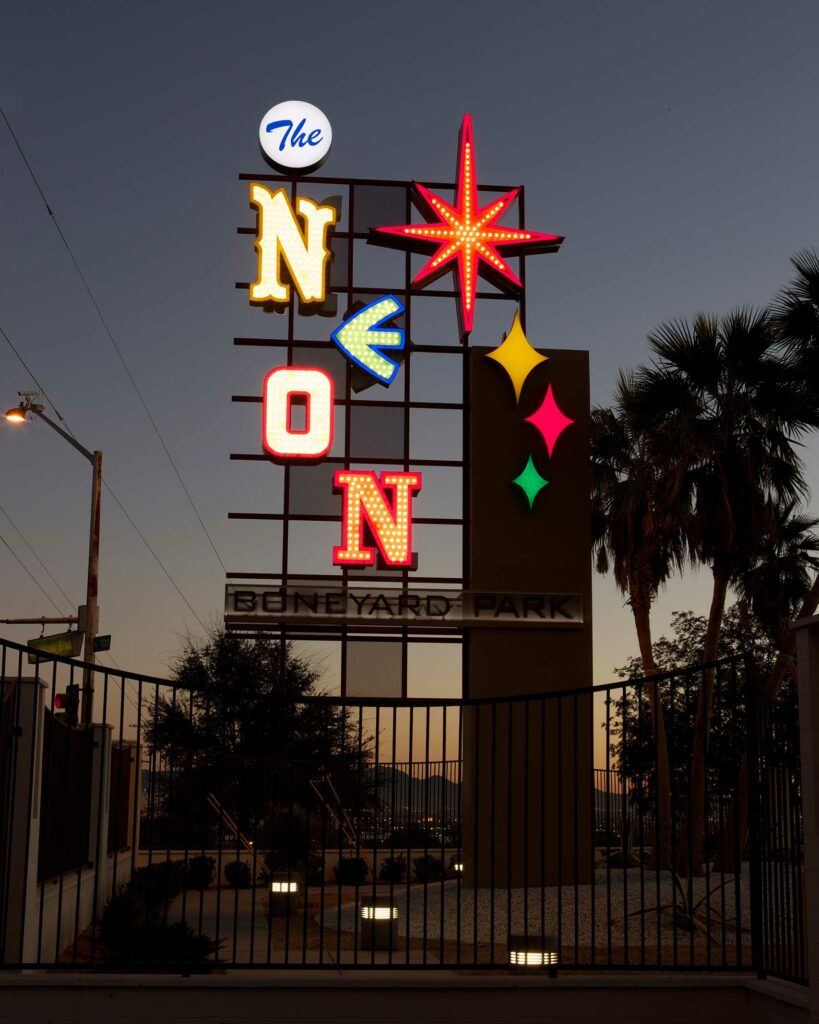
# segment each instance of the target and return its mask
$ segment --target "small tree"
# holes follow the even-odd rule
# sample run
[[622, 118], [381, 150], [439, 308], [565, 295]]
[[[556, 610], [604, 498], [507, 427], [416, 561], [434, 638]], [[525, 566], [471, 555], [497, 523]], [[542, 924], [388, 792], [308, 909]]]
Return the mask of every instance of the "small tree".
[[[713, 728], [709, 746], [707, 788], [712, 802], [727, 808], [733, 800], [746, 747], [745, 708], [745, 663], [754, 665], [763, 679], [777, 659], [777, 649], [755, 619], [749, 617], [739, 601], [725, 612], [719, 650], [719, 657], [745, 656], [738, 672], [730, 664], [717, 671], [712, 713]], [[673, 613], [670, 636], [663, 636], [653, 644], [658, 671], [681, 673], [673, 680], [658, 687], [664, 712], [668, 745], [674, 828], [679, 832], [686, 814], [690, 781], [690, 751], [694, 736], [701, 658], [708, 620], [689, 611]], [[631, 802], [644, 812], [653, 813], [653, 794], [646, 784], [653, 771], [654, 752], [645, 691], [639, 687], [625, 686], [621, 696], [613, 697], [608, 718], [612, 741], [612, 753], [627, 782]], [[796, 728], [796, 688], [789, 676], [775, 711], [781, 735]], [[623, 680], [639, 677], [642, 663], [636, 656], [615, 673]], [[792, 752], [799, 749], [795, 741], [785, 746]]]
[[[247, 836], [260, 838], [259, 849], [268, 849], [274, 859], [291, 858], [293, 843], [265, 842], [265, 831], [281, 833], [280, 816], [303, 815], [315, 829], [328, 810], [311, 783], [318, 775], [329, 777], [344, 796], [348, 816], [353, 817], [373, 799], [366, 786], [354, 786], [350, 781], [369, 776], [358, 768], [370, 759], [372, 742], [347, 712], [331, 702], [316, 701], [318, 672], [289, 646], [266, 637], [246, 638], [215, 628], [201, 641], [189, 639], [174, 666], [174, 686], [156, 697], [149, 711], [145, 735], [156, 765], [156, 792], [161, 795], [162, 809], [180, 841], [207, 820], [216, 821], [210, 797], [214, 796]], [[290, 830], [309, 846], [309, 839], [294, 818]], [[303, 850], [299, 857], [303, 866], [309, 860]]]

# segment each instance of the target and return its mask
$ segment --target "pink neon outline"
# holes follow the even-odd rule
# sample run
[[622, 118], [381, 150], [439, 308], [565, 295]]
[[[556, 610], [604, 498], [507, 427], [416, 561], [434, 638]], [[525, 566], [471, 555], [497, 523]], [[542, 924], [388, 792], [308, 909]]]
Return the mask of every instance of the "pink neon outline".
[[[418, 183], [413, 184], [434, 219], [424, 224], [378, 227], [376, 231], [412, 241], [435, 242], [439, 247], [414, 278], [413, 284], [418, 284], [443, 272], [452, 261], [456, 260], [462, 320], [465, 333], [472, 332], [478, 277], [483, 263], [489, 272], [498, 275], [516, 289], [522, 289], [522, 283], [498, 250], [499, 247], [515, 245], [525, 247], [544, 242], [562, 242], [562, 236], [508, 227], [496, 224], [519, 194], [520, 189], [514, 189], [479, 208], [476, 164], [471, 115], [465, 113], [459, 136], [457, 170], [457, 205], [453, 206]], [[481, 227], [484, 231], [497, 230], [513, 236], [494, 240], [481, 239], [481, 244], [488, 253], [471, 248], [469, 260], [469, 286], [466, 285], [466, 262], [463, 244], [459, 243], [452, 253], [453, 240], [434, 234], [453, 227], [451, 220], [462, 226], [467, 217], [473, 225], [485, 219]], [[496, 206], [497, 211], [489, 216], [488, 211]], [[446, 251], [446, 258], [437, 262]], [[493, 257], [500, 265], [493, 263]]]
[[376, 544], [386, 564], [392, 567], [402, 567], [411, 566], [413, 557], [412, 542], [413, 523], [412, 497], [423, 488], [422, 472], [410, 472], [385, 470], [380, 472], [381, 477], [388, 475], [402, 478], [413, 477], [417, 479], [417, 483], [410, 486], [408, 496], [407, 540], [407, 559], [403, 561], [393, 560], [385, 550], [378, 531], [360, 499], [361, 511], [359, 518], [359, 533], [357, 550], [368, 554], [367, 559], [339, 559], [339, 553], [350, 549], [349, 514], [349, 495], [348, 482], [339, 481], [340, 474], [352, 474], [358, 477], [370, 477], [375, 485], [388, 509], [391, 507], [384, 489], [389, 487], [393, 492], [393, 504], [397, 505], [398, 483], [382, 484], [374, 470], [364, 470], [339, 469], [334, 472], [334, 487], [342, 490], [343, 498], [342, 521], [342, 543], [333, 547], [333, 565], [341, 567], [355, 565], [373, 565], [375, 561], [375, 548], [364, 544], [364, 521], [366, 516]]
[[558, 440], [565, 429], [575, 422], [564, 414], [557, 404], [553, 394], [552, 385], [549, 384], [546, 395], [538, 409], [525, 420], [530, 423], [538, 430], [545, 441], [550, 459]]
[[[332, 447], [334, 436], [334, 407], [335, 403], [333, 379], [327, 371], [321, 368], [310, 366], [280, 366], [272, 369], [264, 378], [263, 387], [262, 444], [265, 451], [276, 459], [305, 461], [321, 459], [326, 456]], [[329, 423], [329, 442], [323, 450], [317, 453], [304, 453], [282, 452], [276, 450], [268, 444], [267, 433], [267, 418], [269, 382], [274, 375], [282, 371], [309, 371], [319, 374], [328, 381], [330, 410]], [[295, 390], [288, 389], [286, 407], [287, 422], [285, 426], [285, 434], [303, 437], [309, 433], [313, 396], [302, 388]], [[307, 413], [308, 430], [303, 431], [289, 431], [289, 425], [291, 398], [292, 394], [308, 394]]]

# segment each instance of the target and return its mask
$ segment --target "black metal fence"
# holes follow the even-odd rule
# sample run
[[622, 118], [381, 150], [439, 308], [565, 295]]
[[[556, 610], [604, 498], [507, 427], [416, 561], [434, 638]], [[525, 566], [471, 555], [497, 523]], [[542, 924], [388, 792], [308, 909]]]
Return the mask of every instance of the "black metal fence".
[[[558, 970], [601, 968], [754, 971], [805, 981], [803, 871], [798, 743], [793, 687], [786, 685], [776, 706], [763, 700], [738, 659], [646, 680], [631, 680], [585, 690], [485, 701], [403, 701], [268, 694], [265, 716], [242, 699], [227, 706], [173, 682], [103, 669], [49, 656], [27, 665], [28, 649], [6, 642], [0, 644], [0, 766], [0, 962], [6, 967], [193, 971], [225, 967], [435, 967], [473, 969], [525, 964]], [[57, 695], [93, 679], [95, 727], [74, 726], [54, 705]], [[692, 764], [694, 725], [703, 680], [714, 687], [709, 740], [702, 764]]]

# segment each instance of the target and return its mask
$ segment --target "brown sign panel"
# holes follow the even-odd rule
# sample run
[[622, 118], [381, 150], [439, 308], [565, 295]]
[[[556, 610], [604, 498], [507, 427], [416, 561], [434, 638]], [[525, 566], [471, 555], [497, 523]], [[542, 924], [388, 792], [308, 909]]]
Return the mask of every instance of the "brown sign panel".
[[[510, 377], [483, 348], [469, 351], [469, 541], [466, 585], [472, 590], [505, 590], [579, 594], [585, 614], [582, 625], [572, 630], [465, 629], [468, 698], [494, 698], [574, 690], [592, 685], [590, 432], [588, 354], [580, 351], [538, 350], [546, 359], [529, 372], [517, 401]], [[471, 784], [464, 789], [464, 853], [466, 882], [479, 885], [568, 882], [589, 880], [591, 859], [592, 721], [591, 694], [577, 694], [538, 705], [542, 728], [533, 731], [521, 706], [481, 704], [464, 709], [464, 772]], [[542, 408], [550, 390], [561, 414], [572, 421], [549, 446], [541, 431], [526, 419]], [[530, 459], [540, 478], [548, 481], [531, 501], [515, 481], [526, 468]], [[512, 845], [505, 845], [492, 826], [491, 809], [505, 802]], [[558, 792], [570, 782], [576, 800], [571, 804], [576, 820], [568, 817]], [[540, 835], [551, 837], [545, 857], [539, 845]]]
[[580, 594], [568, 594], [466, 592], [447, 590], [341, 588], [269, 587], [241, 585], [227, 585], [225, 599], [225, 621], [227, 625], [250, 625], [263, 623], [330, 624], [342, 625], [449, 626], [579, 628], [583, 623], [583, 607]]

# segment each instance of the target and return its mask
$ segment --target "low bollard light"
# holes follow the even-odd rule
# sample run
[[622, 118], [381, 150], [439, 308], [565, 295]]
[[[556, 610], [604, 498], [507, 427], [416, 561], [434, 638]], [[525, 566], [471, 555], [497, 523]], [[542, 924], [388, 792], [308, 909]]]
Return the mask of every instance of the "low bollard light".
[[518, 967], [548, 967], [554, 969], [558, 963], [558, 952], [556, 939], [552, 936], [530, 935], [510, 935], [508, 941], [509, 964]]
[[397, 927], [398, 909], [392, 905], [389, 896], [370, 896], [362, 899], [361, 910], [360, 939], [360, 949], [365, 950], [391, 950], [395, 948], [397, 940]]
[[271, 917], [285, 917], [298, 911], [300, 889], [299, 882], [286, 873], [276, 873], [271, 876], [269, 903], [269, 912]]

